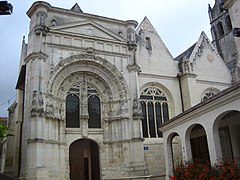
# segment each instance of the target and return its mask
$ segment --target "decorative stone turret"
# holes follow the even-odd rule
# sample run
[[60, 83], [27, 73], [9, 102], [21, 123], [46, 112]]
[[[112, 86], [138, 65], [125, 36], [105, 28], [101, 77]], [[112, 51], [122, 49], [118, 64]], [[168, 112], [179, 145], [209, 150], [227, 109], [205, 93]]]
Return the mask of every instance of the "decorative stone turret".
[[129, 49], [130, 50], [135, 49], [137, 47], [136, 42], [136, 35], [135, 28], [136, 28], [138, 23], [136, 21], [132, 20], [128, 20], [127, 23], [127, 37], [128, 43], [127, 41]]
[[40, 11], [36, 13], [36, 25], [34, 29], [35, 34], [38, 35], [42, 33], [42, 35], [46, 36], [48, 31], [48, 27], [47, 29], [46, 24], [47, 13], [43, 11]]

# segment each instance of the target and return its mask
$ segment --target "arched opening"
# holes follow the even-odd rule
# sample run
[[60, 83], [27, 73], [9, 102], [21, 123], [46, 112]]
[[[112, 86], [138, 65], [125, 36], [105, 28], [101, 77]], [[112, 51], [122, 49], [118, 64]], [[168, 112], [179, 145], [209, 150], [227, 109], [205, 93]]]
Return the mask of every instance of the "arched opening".
[[183, 158], [182, 154], [182, 146], [179, 134], [173, 132], [166, 137], [165, 152], [165, 156], [166, 174], [171, 176], [172, 175], [173, 175], [175, 168], [178, 164], [182, 162]]
[[240, 112], [238, 111], [233, 110], [226, 113], [219, 119], [218, 129], [220, 142], [222, 154], [222, 159], [225, 160], [232, 160], [236, 157], [240, 157], [240, 142], [239, 144], [240, 135], [239, 130], [240, 132]]
[[69, 155], [70, 175], [70, 179], [73, 180], [100, 180], [99, 159], [99, 150], [98, 146], [94, 141], [87, 139], [81, 139], [74, 142], [70, 145], [69, 151]]
[[197, 124], [192, 127], [190, 134], [190, 142], [191, 146], [192, 158], [194, 160], [203, 160], [210, 161], [209, 151], [208, 146], [206, 134], [205, 130], [202, 125]]
[[89, 116], [88, 127], [91, 128], [101, 128], [101, 116], [100, 99], [95, 95], [91, 95], [88, 99], [88, 110]]
[[66, 98], [66, 127], [69, 128], [79, 128], [81, 123], [80, 114], [81, 109], [87, 105], [80, 104], [80, 102], [87, 102], [88, 113], [89, 117], [88, 122], [88, 128], [101, 128], [101, 104], [98, 91], [97, 90], [94, 86], [89, 83], [81, 83], [79, 82], [74, 84], [75, 85], [71, 87], [67, 93], [68, 94]]
[[160, 131], [159, 130], [160, 125], [165, 122], [169, 120], [169, 103], [171, 103], [169, 99], [165, 93], [161, 90], [155, 86], [151, 86], [146, 88], [141, 92], [140, 99], [143, 115], [142, 121], [142, 125], [143, 137], [148, 138], [162, 138], [163, 136], [162, 132]]
[[173, 168], [174, 170], [176, 166], [177, 167], [181, 162], [182, 164], [183, 158], [182, 153], [182, 149], [180, 136], [176, 133], [175, 132], [172, 136], [171, 144], [172, 146], [171, 145], [172, 153]]
[[78, 128], [80, 127], [79, 114], [80, 116], [79, 106], [80, 102], [79, 104], [79, 99], [77, 95], [73, 94], [69, 94], [66, 98], [66, 127], [69, 128]]

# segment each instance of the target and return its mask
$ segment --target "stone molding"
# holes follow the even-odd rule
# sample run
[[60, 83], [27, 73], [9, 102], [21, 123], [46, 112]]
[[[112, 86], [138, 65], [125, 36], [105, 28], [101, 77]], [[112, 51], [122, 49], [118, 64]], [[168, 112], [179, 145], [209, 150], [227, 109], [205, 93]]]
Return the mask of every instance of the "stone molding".
[[121, 73], [116, 67], [106, 60], [100, 57], [90, 54], [80, 54], [78, 55], [74, 55], [67, 58], [59, 62], [58, 65], [53, 68], [49, 80], [47, 89], [51, 89], [50, 90], [49, 94], [53, 94], [57, 95], [57, 91], [56, 87], [60, 88], [60, 85], [65, 78], [70, 75], [76, 72], [91, 72], [96, 75], [94, 76], [99, 76], [100, 78], [104, 78], [105, 83], [107, 83], [110, 87], [113, 92], [112, 93], [117, 95], [119, 97], [116, 99], [127, 99], [128, 90], [127, 85], [124, 78]]
[[48, 57], [48, 55], [40, 51], [41, 52], [33, 52], [28, 55], [24, 60], [25, 63], [28, 63], [31, 59], [33, 61], [37, 59], [42, 60], [45, 62], [45, 61]]

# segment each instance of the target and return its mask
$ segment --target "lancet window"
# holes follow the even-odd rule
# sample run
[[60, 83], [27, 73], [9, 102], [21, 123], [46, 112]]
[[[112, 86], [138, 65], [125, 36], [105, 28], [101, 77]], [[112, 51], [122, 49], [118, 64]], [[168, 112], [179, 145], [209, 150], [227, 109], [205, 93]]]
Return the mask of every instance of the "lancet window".
[[71, 88], [69, 90], [66, 97], [66, 127], [69, 128], [80, 128], [81, 124], [81, 106], [84, 104], [81, 102], [87, 101], [87, 106], [89, 118], [88, 121], [88, 128], [101, 128], [101, 104], [98, 91], [95, 87], [89, 84], [86, 85], [86, 87], [87, 88], [81, 87], [85, 85], [75, 85]]

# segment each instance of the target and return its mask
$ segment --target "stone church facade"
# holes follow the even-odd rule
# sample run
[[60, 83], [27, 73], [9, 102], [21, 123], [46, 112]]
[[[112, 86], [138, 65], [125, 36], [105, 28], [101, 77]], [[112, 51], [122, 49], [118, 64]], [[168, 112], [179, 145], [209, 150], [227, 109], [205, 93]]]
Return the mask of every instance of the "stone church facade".
[[[88, 179], [92, 180], [103, 179], [163, 179], [170, 174], [166, 154], [164, 134], [164, 124], [170, 122], [169, 120], [211, 97], [232, 85], [232, 78], [231, 73], [214, 46], [203, 31], [197, 42], [187, 50], [174, 59], [147, 17], [139, 24], [133, 20], [124, 21], [85, 13], [76, 3], [70, 10], [54, 7], [45, 2], [35, 2], [26, 13], [30, 19], [30, 26], [27, 43], [23, 39], [19, 75], [17, 86], [17, 100], [9, 109], [9, 126], [10, 130], [2, 161], [6, 165], [2, 169], [6, 174], [24, 179]], [[177, 138], [171, 143], [175, 153], [174, 160], [180, 162], [183, 155], [180, 142]]]

